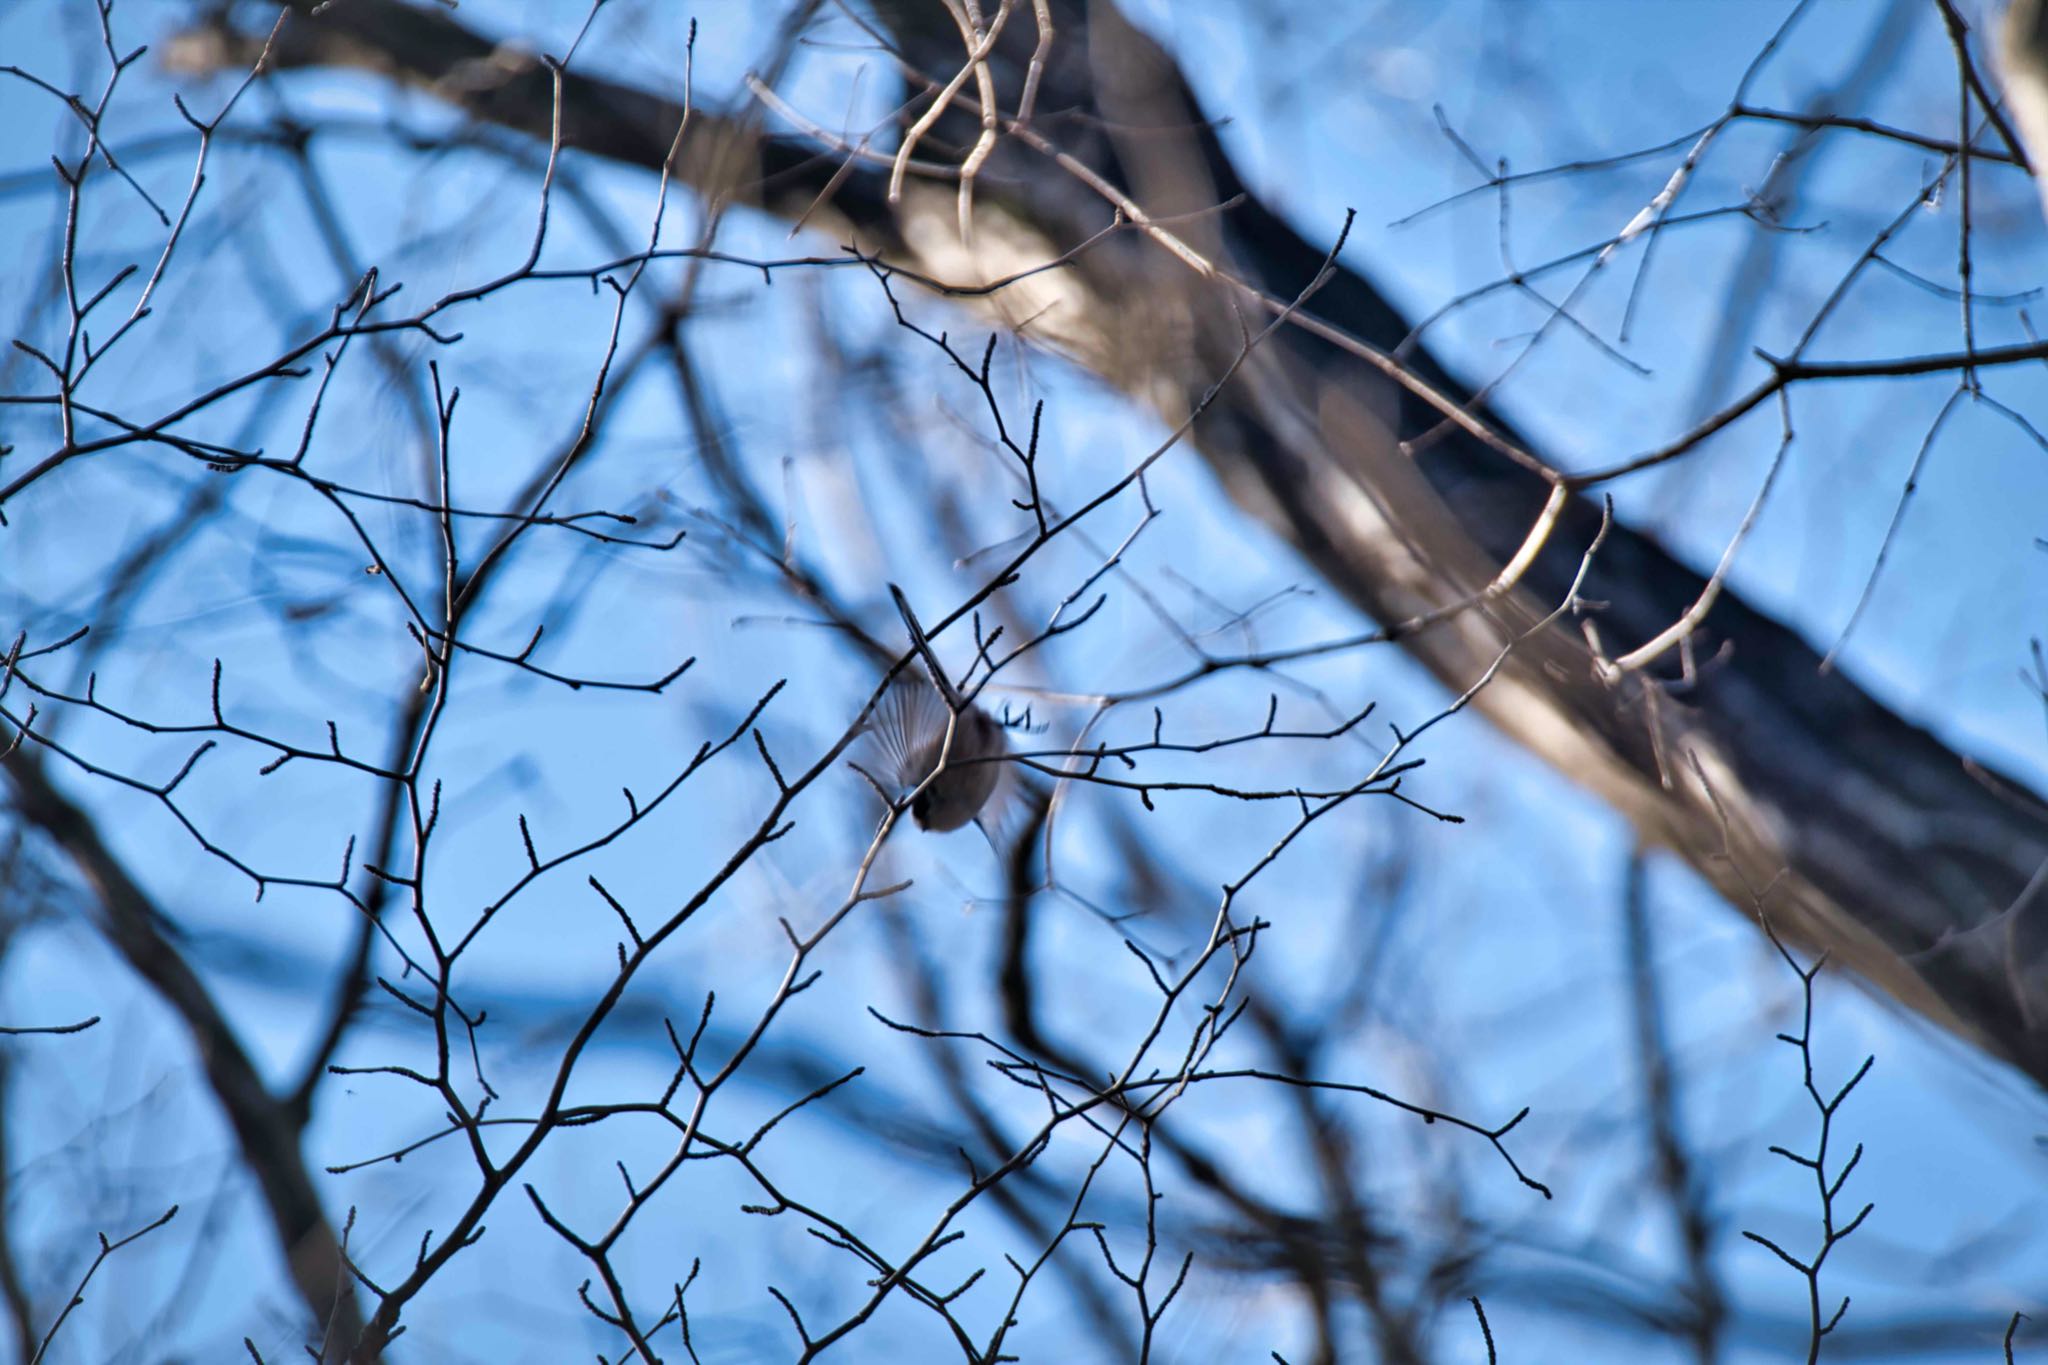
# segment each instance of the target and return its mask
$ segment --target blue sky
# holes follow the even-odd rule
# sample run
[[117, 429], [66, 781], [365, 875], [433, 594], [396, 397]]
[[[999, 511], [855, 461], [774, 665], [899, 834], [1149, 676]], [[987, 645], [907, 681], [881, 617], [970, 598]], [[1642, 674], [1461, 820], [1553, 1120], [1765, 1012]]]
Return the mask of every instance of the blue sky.
[[[1612, 1267], [1619, 1282], [1668, 1276], [1669, 1223], [1649, 1190], [1636, 1115], [1617, 904], [1629, 833], [1591, 798], [1469, 718], [1437, 728], [1419, 781], [1466, 825], [1365, 802], [1314, 833], [1248, 899], [1273, 922], [1259, 967], [1303, 1016], [1373, 972], [1367, 1003], [1324, 1066], [1475, 1118], [1534, 1106], [1516, 1157], [1561, 1193], [1545, 1204], [1471, 1138], [1360, 1106], [1358, 1177], [1388, 1221], [1426, 1240], [1454, 1189], [1495, 1252], [1489, 1314], [1526, 1359], [1652, 1349], [1615, 1325], [1552, 1310], [1536, 1283], [1547, 1256]], [[1499, 276], [1496, 201], [1483, 194], [1404, 227], [1393, 224], [1478, 178], [1436, 126], [1433, 107], [1482, 155], [1534, 168], [1661, 142], [1712, 120], [1785, 8], [1772, 3], [1360, 4], [1335, 28], [1195, 4], [1137, 10], [1195, 78], [1248, 182], [1315, 236], [1359, 211], [1348, 259], [1415, 315]], [[447, 820], [429, 866], [437, 912], [462, 923], [523, 871], [516, 816], [558, 850], [617, 819], [620, 786], [658, 786], [778, 677], [791, 679], [763, 733], [787, 765], [809, 758], [854, 716], [872, 678], [718, 550], [694, 516], [715, 494], [668, 377], [633, 377], [604, 440], [557, 506], [628, 508], [694, 538], [672, 556], [530, 536], [475, 637], [515, 650], [542, 619], [542, 656], [614, 678], [658, 676], [688, 654], [700, 661], [662, 698], [569, 691], [484, 667], [461, 674], [431, 769], [444, 785]], [[24, 1021], [100, 1013], [106, 1022], [74, 1039], [27, 1039], [14, 1048], [7, 1214], [55, 1303], [93, 1235], [185, 1205], [152, 1254], [115, 1263], [109, 1289], [65, 1329], [72, 1359], [153, 1358], [142, 1327], [155, 1308], [178, 1302], [168, 1338], [208, 1359], [249, 1335], [274, 1359], [290, 1347], [288, 1288], [179, 1029], [84, 925], [70, 900], [21, 933], [0, 970], [0, 1008]], [[238, 720], [319, 743], [327, 719], [366, 754], [381, 752], [395, 701], [419, 678], [387, 587], [317, 499], [282, 481], [208, 475], [142, 450], [53, 478], [10, 512], [0, 603], [39, 640], [95, 618], [108, 565], [196, 492], [224, 506], [134, 604], [94, 662], [100, 695], [158, 719], [202, 720], [215, 656]], [[692, 333], [723, 427], [806, 554], [870, 609], [870, 627], [892, 630], [882, 583], [896, 579], [923, 605], [963, 597], [986, 567], [955, 562], [1014, 530], [982, 437], [980, 398], [895, 330], [861, 274], [711, 273]], [[1845, 1138], [1867, 1145], [1854, 1185], [1879, 1204], [1872, 1222], [1835, 1254], [1830, 1292], [1853, 1294], [1852, 1329], [1935, 1309], [1981, 1314], [1988, 1360], [2008, 1313], [2040, 1306], [2040, 1097], [1827, 974], [1818, 1034], [1824, 1067], [1845, 1077], [1867, 1052], [1879, 1058], [1844, 1114]], [[870, 1068], [862, 1093], [804, 1112], [769, 1150], [792, 1177], [885, 1241], [927, 1227], [958, 1172], [874, 1137], [877, 1124], [947, 1113], [925, 1046], [890, 1034], [864, 1011], [905, 1013], [902, 955], [934, 962], [958, 1027], [990, 1026], [997, 919], [987, 847], [974, 835], [894, 839], [886, 877], [914, 892], [849, 921], [746, 1084], [721, 1099], [724, 1130], [742, 1131], [849, 1059]], [[1845, 664], [1885, 700], [1967, 751], [2048, 786], [2048, 733], [2018, 673], [2042, 626], [2048, 463], [2028, 436], [1981, 410], [1944, 432]], [[1676, 865], [1652, 870], [1660, 961], [1682, 1098], [1710, 1175], [1719, 1267], [1753, 1318], [1729, 1359], [1780, 1359], [1803, 1314], [1801, 1285], [1738, 1231], [1811, 1237], [1810, 1193], [1769, 1144], [1810, 1138], [1791, 1057], [1771, 1036], [1789, 1024], [1797, 985], [1753, 932]], [[463, 499], [490, 506], [508, 495], [577, 423], [611, 321], [608, 299], [577, 283], [525, 284], [451, 320], [467, 340], [441, 351], [413, 337], [339, 370], [309, 457], [330, 478], [416, 492], [425, 467], [408, 410], [429, 356], [462, 388], [451, 455]], [[220, 151], [159, 315], [106, 364], [104, 391], [143, 412], [319, 324], [356, 272], [330, 258], [317, 206], [280, 157], [230, 143]], [[617, 930], [583, 879], [651, 915], [728, 851], [770, 793], [750, 753], [710, 772], [637, 836], [543, 880], [482, 937], [465, 979], [503, 1023], [485, 1035], [509, 1113], [546, 1073], [534, 1067], [605, 983]], [[439, 130], [448, 115], [363, 77], [297, 72], [277, 83], [297, 118], [348, 121], [314, 155], [355, 262], [404, 283], [408, 301], [516, 264], [531, 236], [538, 168], [470, 151], [419, 161], [392, 148], [385, 121]], [[1954, 380], [1880, 382], [1800, 393], [1799, 441], [1733, 585], [1823, 646], [1860, 594], [1920, 438]], [[1664, 240], [1645, 277], [1627, 352], [1641, 376], [1569, 335], [1537, 347], [1500, 408], [1563, 465], [1587, 467], [1657, 444], [1697, 416], [1706, 335], [1743, 300], [1731, 280], [1752, 231], [1712, 224]], [[347, 940], [346, 908], [330, 894], [271, 891], [204, 857], [154, 803], [67, 775], [117, 848], [186, 927], [192, 954], [247, 1044], [277, 1077], [308, 1048], [323, 970]], [[805, 922], [840, 894], [873, 825], [858, 779], [839, 772], [799, 811], [802, 831], [740, 877], [639, 987], [583, 1073], [593, 1097], [642, 1094], [667, 1079], [659, 1015], [693, 1018], [709, 986], [730, 1048], [786, 957], [778, 915]], [[714, 1165], [634, 1232], [643, 1293], [701, 1256], [705, 1358], [753, 1359], [790, 1346], [767, 1282], [843, 1307], [858, 1277], [796, 1228], [737, 1214], [749, 1194]], [[1037, 923], [1058, 1019], [1077, 1038], [1120, 1040], [1146, 1015], [1124, 931], [1179, 951], [1205, 929], [1216, 884], [1240, 873], [1290, 817], [1179, 801], [1143, 828], [1184, 884], [1175, 913], [1122, 930], [1053, 900]], [[1259, 620], [1264, 644], [1353, 632], [1365, 623], [1232, 505], [1190, 450], [1159, 467], [1153, 493], [1169, 513], [1136, 544], [1130, 577], [1172, 603], [1192, 629], [1217, 619], [1180, 579], [1238, 607], [1302, 587]], [[421, 1358], [551, 1359], [589, 1325], [573, 1296], [581, 1270], [520, 1201], [407, 1313]], [[1931, 161], [1918, 149], [1839, 139], [1809, 173], [1791, 217], [1816, 229], [1786, 242], [1777, 286], [1735, 344], [1779, 351], [1871, 234], [1909, 202]], [[366, 785], [303, 764], [258, 782], [261, 752], [228, 745], [193, 772], [189, 795], [210, 828], [263, 866], [325, 876], [364, 830]], [[1150, 416], [1046, 356], [1000, 352], [1014, 411], [1045, 398], [1050, 489], [1075, 502], [1160, 439]], [[1777, 441], [1767, 414], [1616, 494], [1623, 511], [1702, 568], [1742, 516]], [[335, 1179], [329, 1209], [359, 1209], [366, 1263], [398, 1271], [466, 1194], [467, 1164], [453, 1148]], [[1515, 191], [1512, 248], [1519, 263], [1598, 241], [1625, 225], [1672, 173], [1671, 156]], [[1295, 1357], [1303, 1309], [1284, 1294], [1205, 1265], [1167, 1325], [1174, 1359]], [[65, 116], [42, 92], [0, 80], [0, 259], [48, 263], [59, 206], [43, 162]], [[1099, 692], [1174, 672], [1181, 658], [1121, 585], [1097, 625], [1050, 650], [1032, 681]], [[193, 88], [139, 65], [122, 87], [115, 145], [159, 200], [175, 202], [191, 173], [191, 138], [167, 103], [175, 88], [203, 112], [224, 83]], [[423, 1133], [435, 1106], [374, 1076], [332, 1082], [308, 1138], [315, 1166], [358, 1160]], [[1955, 302], [1876, 278], [1815, 351], [1825, 358], [1905, 353], [1960, 345]], [[1292, 1114], [1219, 1089], [1183, 1111], [1191, 1133], [1245, 1162], [1276, 1199], [1313, 1197], [1290, 1151]], [[533, 1169], [555, 1207], [596, 1224], [618, 1201], [614, 1160], [644, 1170], [665, 1137], [627, 1126], [570, 1134]], [[1876, 5], [1823, 3], [1794, 32], [1751, 96], [1795, 107], [1853, 62], [1883, 19]], [[617, 213], [630, 240], [646, 232], [649, 178], [573, 156], [544, 263], [581, 264], [616, 254], [574, 196]], [[824, 124], [879, 117], [887, 74], [842, 22], [802, 55], [787, 96]], [[2034, 288], [2047, 264], [2033, 186], [2015, 174], [1983, 174], [1978, 288]], [[1390, 651], [1350, 653], [1295, 672], [1340, 712], [1372, 702], [1411, 727], [1445, 701], [1418, 669]], [[1947, 41], [1929, 14], [1858, 109], [1907, 127], [1954, 130]], [[585, 56], [592, 68], [674, 92], [684, 7], [620, 8], [600, 15]], [[0, 52], [53, 81], [84, 86], [103, 75], [75, 15], [35, 3], [0, 11]], [[1454, 369], [1486, 380], [1539, 320], [1524, 304], [1475, 306], [1430, 333]], [[767, 35], [748, 6], [695, 11], [699, 95], [725, 102]], [[161, 230], [122, 186], [94, 182], [82, 261], [90, 271], [161, 249]], [[1790, 137], [1768, 126], [1732, 129], [1691, 182], [1688, 207], [1737, 203]], [[1065, 819], [1063, 866], [1089, 892], [1123, 888], [1112, 833], [1141, 816], [1084, 796]], [[307, 397], [289, 385], [225, 406], [197, 429], [288, 450]], [[1267, 684], [1229, 679], [1175, 704], [1174, 729], [1215, 734], [1257, 725]], [[190, 752], [68, 714], [66, 741], [162, 780]], [[568, 5], [463, 4], [464, 21], [559, 49], [583, 11]], [[1923, 210], [1893, 253], [1944, 279], [1955, 268], [1953, 199]], [[1587, 293], [1583, 316], [1611, 344], [1642, 252], [1624, 251]], [[401, 512], [371, 515], [401, 574], [432, 574], [432, 524]], [[390, 1063], [419, 1045], [405, 1015], [377, 1004], [344, 1059]], [[1295, 747], [1230, 771], [1244, 781], [1344, 772], [1354, 750]], [[746, 213], [730, 215], [719, 245], [741, 255], [831, 251]], [[0, 318], [37, 320], [47, 264], [0, 275]], [[1089, 558], [1053, 555], [1019, 591], [1034, 607], [1057, 600]], [[2040, 371], [1987, 376], [1988, 392], [2047, 421]], [[859, 1351], [916, 1350], [929, 1321], [892, 1309]], [[977, 1209], [959, 1266], [998, 1261], [1014, 1232]], [[155, 41], [182, 11], [171, 4], [116, 11], [126, 42]], [[1086, 1349], [1039, 1303], [1032, 1344], [1049, 1359]], [[1986, 304], [1980, 344], [2024, 339], [2017, 307]], [[958, 537], [931, 532], [927, 487], [956, 500]], [[1469, 1320], [1440, 1324], [1444, 1359], [1475, 1358]], [[979, 325], [914, 295], [916, 316], [977, 338]], [[700, 209], [678, 195], [664, 240], [694, 240]], [[1, 413], [8, 440], [36, 452], [48, 425]], [[218, 1243], [231, 1250], [179, 1286], [179, 1258]], [[1056, 1146], [1046, 1169], [1070, 1180], [1091, 1156]], [[896, 368], [871, 384], [847, 361], [884, 351]], [[988, 1102], [1023, 1124], [1031, 1097], [993, 1088]], [[278, 111], [266, 89], [250, 91], [238, 123]], [[288, 606], [313, 623], [287, 641], [274, 628]], [[0, 388], [39, 382], [19, 356]], [[673, 288], [682, 272], [664, 264], [646, 287]]]

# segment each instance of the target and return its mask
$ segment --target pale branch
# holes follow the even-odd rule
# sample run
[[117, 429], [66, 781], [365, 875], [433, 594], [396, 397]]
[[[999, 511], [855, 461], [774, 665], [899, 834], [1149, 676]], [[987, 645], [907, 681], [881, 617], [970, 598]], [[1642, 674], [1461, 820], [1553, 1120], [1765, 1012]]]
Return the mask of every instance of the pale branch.
[[[985, 54], [1001, 109], [1015, 108], [1029, 72], [1038, 106], [1070, 112], [1057, 126], [999, 118], [997, 145], [980, 162], [973, 214], [1036, 236], [1050, 262], [1120, 218], [1134, 226], [1000, 295], [1002, 316], [1034, 316], [1033, 333], [1179, 423], [1198, 400], [1207, 405], [1192, 438], [1219, 474], [1351, 600], [1383, 621], [1402, 621], [1470, 599], [1523, 552], [1537, 514], [1567, 478], [1481, 406], [1420, 345], [1399, 349], [1411, 327], [1360, 274], [1340, 263], [1311, 306], [1294, 312], [1258, 367], [1215, 395], [1205, 390], [1237, 342], [1245, 305], [1277, 312], [1325, 255], [1248, 190], [1170, 56], [1106, 4], [1048, 7], [1057, 40], [1043, 51], [1031, 26], [1010, 25]], [[1793, 632], [1724, 588], [1697, 621], [1703, 578], [1645, 535], [1616, 526], [1584, 595], [1599, 608], [1532, 641], [1474, 705], [1504, 731], [1607, 800], [1652, 843], [1671, 847], [1739, 904], [1738, 870], [1757, 882], [1784, 868], [1777, 927], [2038, 1079], [2048, 1078], [2044, 912], [2023, 894], [2048, 852], [2048, 821], [2038, 800], [1876, 701]], [[671, 172], [701, 192], [845, 234], [892, 267], [969, 283], [992, 272], [958, 236], [959, 184], [910, 164], [819, 153], [810, 137], [770, 137], [702, 108]], [[277, 64], [364, 66], [456, 102], [473, 117], [546, 138], [554, 124], [554, 72], [512, 60], [453, 16], [384, 0], [360, 0], [287, 22], [272, 54]], [[1399, 637], [1401, 646], [1446, 681], [1472, 677], [1490, 656], [1495, 620], [1526, 625], [1561, 595], [1600, 518], [1591, 500], [1571, 496], [1512, 594]], [[571, 73], [561, 77], [561, 144], [649, 169], [666, 165], [680, 105], [645, 90]], [[1746, 408], [1809, 384], [1933, 372], [2037, 358], [2031, 346], [1874, 360], [1773, 362]], [[893, 53], [915, 73], [960, 71], [960, 32], [939, 7], [887, 10]], [[1719, 860], [1720, 831], [1704, 792], [1667, 758], [1685, 750], [1705, 755], [1730, 818], [1733, 863]], [[985, 126], [980, 103], [961, 88], [931, 130], [956, 148], [978, 145]], [[1679, 649], [1626, 675], [1601, 677], [1596, 651], [1623, 655], [1686, 620]], [[1697, 458], [1701, 441], [1734, 425], [1734, 413], [1710, 419], [1659, 458]], [[442, 81], [457, 68], [495, 71], [495, 80]], [[916, 75], [911, 91], [941, 89], [946, 77]], [[1984, 173], [2012, 165], [2010, 149], [1984, 160]], [[1428, 459], [1411, 459], [1412, 438], [1428, 434]], [[1690, 154], [1682, 138], [1658, 155]]]

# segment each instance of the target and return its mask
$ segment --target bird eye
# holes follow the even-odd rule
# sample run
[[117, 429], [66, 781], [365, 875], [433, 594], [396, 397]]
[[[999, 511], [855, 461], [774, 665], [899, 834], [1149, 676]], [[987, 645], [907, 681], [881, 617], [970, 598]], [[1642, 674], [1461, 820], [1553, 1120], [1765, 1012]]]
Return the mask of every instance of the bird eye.
[[921, 794], [914, 799], [911, 809], [915, 821], [921, 827], [927, 823], [930, 809], [928, 795]]

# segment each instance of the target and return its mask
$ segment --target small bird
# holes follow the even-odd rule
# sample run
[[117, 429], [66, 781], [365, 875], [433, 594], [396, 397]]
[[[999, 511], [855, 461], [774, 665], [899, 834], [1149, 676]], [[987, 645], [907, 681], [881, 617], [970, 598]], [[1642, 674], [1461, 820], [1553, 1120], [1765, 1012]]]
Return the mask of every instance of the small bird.
[[[947, 832], [982, 818], [984, 833], [989, 832], [988, 818], [998, 810], [1009, 765], [999, 761], [1009, 750], [1005, 727], [985, 710], [967, 701], [949, 681], [902, 591], [892, 583], [890, 589], [930, 680], [910, 675], [899, 677], [876, 704], [870, 725], [888, 779], [902, 789], [923, 788], [912, 800], [910, 812], [920, 830]], [[933, 778], [943, 756], [946, 767]]]

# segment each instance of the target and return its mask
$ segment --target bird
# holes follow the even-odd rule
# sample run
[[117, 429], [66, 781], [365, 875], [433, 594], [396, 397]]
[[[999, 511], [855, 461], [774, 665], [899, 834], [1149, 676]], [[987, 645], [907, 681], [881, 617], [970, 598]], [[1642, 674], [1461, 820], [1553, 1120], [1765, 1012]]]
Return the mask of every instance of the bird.
[[889, 589], [924, 666], [925, 678], [909, 672], [892, 682], [875, 704], [870, 726], [886, 777], [900, 789], [914, 791], [909, 811], [919, 830], [948, 833], [979, 819], [986, 835], [1001, 804], [1009, 765], [1000, 761], [1010, 750], [1003, 723], [961, 695], [946, 676], [902, 590], [892, 582]]

